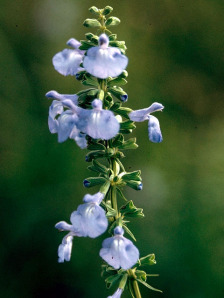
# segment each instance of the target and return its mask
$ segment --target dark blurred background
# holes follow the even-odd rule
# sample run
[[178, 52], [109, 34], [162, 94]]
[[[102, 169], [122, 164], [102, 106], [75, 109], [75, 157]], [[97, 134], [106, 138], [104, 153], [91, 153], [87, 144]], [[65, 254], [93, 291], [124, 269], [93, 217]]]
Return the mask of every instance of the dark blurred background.
[[[127, 189], [126, 194], [139, 207], [144, 207], [145, 219], [132, 221], [131, 227], [137, 236], [137, 244], [142, 256], [151, 253], [156, 253], [157, 265], [150, 267], [149, 273], [158, 273], [160, 277], [152, 277], [147, 281], [165, 293], [159, 294], [141, 287], [143, 297], [220, 298], [224, 296], [223, 236], [224, 224], [223, 220], [224, 204], [223, 196], [224, 186], [224, 155], [223, 80], [224, 74], [223, 61], [224, 25], [222, 0], [170, 0], [106, 1], [46, 0], [31, 1], [25, 0], [1, 0], [0, 14], [1, 24], [0, 28], [1, 126], [1, 243], [1, 297], [78, 297], [83, 298], [106, 297], [115, 291], [105, 289], [104, 281], [100, 276], [101, 259], [98, 254], [104, 235], [96, 239], [75, 238], [71, 262], [62, 264], [57, 264], [57, 248], [64, 236], [54, 229], [54, 224], [61, 220], [69, 220], [71, 212], [77, 208], [87, 190], [82, 187], [82, 180], [91, 175], [84, 160], [86, 151], [78, 148], [72, 140], [58, 145], [56, 136], [49, 133], [47, 122], [49, 102], [45, 97], [46, 92], [53, 89], [61, 93], [75, 93], [83, 88], [73, 77], [64, 77], [55, 71], [51, 62], [53, 55], [66, 47], [65, 43], [70, 38], [82, 39], [88, 30], [82, 26], [83, 21], [92, 15], [87, 11], [90, 6], [95, 5], [101, 8], [107, 5], [114, 6], [114, 15], [121, 19], [121, 24], [113, 30], [120, 40], [126, 40], [127, 47], [129, 82], [126, 88], [129, 95], [128, 106], [134, 109], [146, 108], [155, 100], [165, 105], [165, 112], [156, 114], [160, 121], [164, 139], [162, 144], [149, 143], [147, 133], [147, 122], [140, 123], [134, 133], [138, 138], [139, 150], [126, 153], [125, 166], [133, 170], [142, 169], [144, 188], [142, 192]], [[94, 188], [91, 193], [98, 191]]]

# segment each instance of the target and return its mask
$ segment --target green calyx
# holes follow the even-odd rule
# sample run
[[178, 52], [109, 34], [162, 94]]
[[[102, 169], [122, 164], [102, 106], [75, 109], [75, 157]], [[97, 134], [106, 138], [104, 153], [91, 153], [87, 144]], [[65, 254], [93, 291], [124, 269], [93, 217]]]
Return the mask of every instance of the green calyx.
[[120, 207], [119, 212], [125, 217], [133, 217], [140, 218], [144, 217], [143, 210], [144, 209], [140, 208], [135, 207], [135, 206], [132, 200], [128, 202], [124, 205]]

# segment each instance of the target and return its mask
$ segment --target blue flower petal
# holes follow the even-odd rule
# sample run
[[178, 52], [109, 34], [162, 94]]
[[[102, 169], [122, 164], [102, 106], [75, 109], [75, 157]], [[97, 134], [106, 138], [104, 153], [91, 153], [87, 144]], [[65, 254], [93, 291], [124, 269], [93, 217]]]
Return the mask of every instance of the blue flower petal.
[[108, 140], [114, 137], [119, 132], [120, 126], [119, 122], [111, 111], [102, 109], [102, 101], [95, 99], [92, 104], [94, 108], [93, 110], [88, 110], [80, 111], [79, 116], [80, 121], [77, 124], [78, 128], [83, 132], [95, 139], [99, 139]]
[[94, 101], [93, 99], [92, 106], [94, 109], [102, 110], [103, 102], [99, 99], [95, 99]]
[[99, 205], [103, 199], [104, 198], [104, 194], [100, 192], [97, 193], [93, 195], [89, 194], [86, 194], [83, 199], [84, 202], [87, 203], [95, 203]]
[[111, 111], [104, 110], [100, 111], [95, 110], [91, 113], [88, 119], [88, 122], [86, 128], [84, 132], [90, 136], [95, 139], [99, 139], [108, 140], [116, 136], [119, 131], [120, 127], [119, 123]]
[[141, 122], [149, 119], [149, 114], [157, 111], [161, 111], [164, 107], [162, 104], [155, 102], [149, 107], [144, 109], [140, 109], [135, 111], [132, 111], [129, 115], [130, 120], [137, 122]]
[[55, 228], [61, 231], [72, 231], [72, 225], [69, 224], [64, 221], [62, 221], [58, 222], [55, 226]]
[[129, 116], [130, 120], [137, 122], [142, 122], [148, 119], [149, 115], [148, 109], [150, 108], [144, 108], [146, 109], [142, 109], [134, 111], [133, 110], [130, 114], [129, 112]]
[[75, 75], [79, 70], [79, 66], [82, 61], [83, 57], [83, 55], [77, 50], [68, 49], [64, 49], [64, 50], [58, 53], [54, 56], [52, 60], [55, 70], [56, 70], [61, 74], [65, 76], [70, 75]]
[[46, 97], [60, 100], [61, 101], [67, 100], [67, 99], [71, 100], [76, 106], [78, 103], [78, 96], [76, 94], [70, 95], [72, 94], [60, 94], [56, 91], [52, 90], [53, 91], [50, 91], [46, 93]]
[[164, 108], [165, 107], [161, 104], [157, 102], [154, 102], [148, 109], [148, 113], [152, 113], [158, 111], [162, 111]]
[[85, 149], [87, 146], [86, 134], [84, 134], [80, 133], [80, 132], [77, 128], [75, 125], [69, 137], [70, 139], [74, 139], [76, 143], [81, 149]]
[[73, 236], [72, 236], [68, 234], [68, 235], [63, 238], [62, 243], [58, 248], [58, 262], [61, 263], [65, 261], [70, 261], [71, 256], [72, 246]]
[[105, 239], [102, 244], [103, 248], [100, 251], [100, 256], [110, 265], [116, 269], [122, 268], [126, 270], [131, 268], [131, 267], [135, 265], [139, 258], [139, 252], [138, 250], [130, 240], [126, 238], [118, 231], [117, 230], [117, 235], [115, 232], [115, 236]]
[[73, 38], [72, 38], [68, 40], [66, 44], [69, 46], [73, 47], [74, 49], [78, 49], [80, 47], [81, 43], [75, 39]]
[[58, 119], [58, 142], [64, 142], [70, 135], [78, 119], [77, 115], [72, 113], [71, 111], [64, 111]]
[[84, 58], [83, 63], [83, 65], [87, 72], [98, 78], [104, 79], [110, 77], [115, 77], [121, 74], [123, 70], [127, 67], [128, 62], [128, 58], [124, 55], [123, 56], [118, 48], [109, 47], [105, 49], [104, 45], [101, 47], [94, 47], [90, 48], [87, 52], [87, 54]]
[[80, 204], [77, 210], [71, 214], [71, 218], [70, 219], [72, 223], [73, 227], [74, 230], [77, 236], [95, 238], [104, 233], [106, 230], [108, 226], [108, 221], [106, 217], [105, 212], [98, 204], [92, 203], [90, 203]]
[[75, 136], [75, 141], [78, 146], [82, 149], [88, 148], [87, 147], [88, 143], [87, 145], [86, 135], [84, 134], [79, 133], [79, 134], [76, 138]]
[[152, 142], [156, 143], [160, 143], [163, 140], [159, 122], [157, 118], [151, 115], [150, 114], [149, 119], [148, 128], [149, 138]]
[[100, 48], [105, 48], [103, 49], [108, 48], [109, 43], [109, 39], [107, 35], [103, 33], [103, 35], [102, 33], [99, 37], [99, 44]]
[[62, 103], [56, 100], [54, 100], [49, 108], [49, 112], [48, 123], [49, 129], [51, 133], [57, 133], [58, 131], [58, 120], [55, 119], [56, 116], [61, 114], [63, 111], [63, 107]]

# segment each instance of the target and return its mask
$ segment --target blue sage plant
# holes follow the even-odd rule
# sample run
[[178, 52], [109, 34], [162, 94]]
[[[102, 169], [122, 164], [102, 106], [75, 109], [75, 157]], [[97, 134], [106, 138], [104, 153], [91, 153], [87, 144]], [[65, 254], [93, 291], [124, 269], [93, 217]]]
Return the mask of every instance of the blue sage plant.
[[46, 97], [53, 100], [49, 110], [48, 124], [50, 132], [58, 134], [58, 142], [64, 142], [69, 138], [74, 140], [80, 148], [89, 150], [84, 159], [89, 163], [88, 169], [93, 172], [96, 176], [86, 178], [83, 182], [84, 187], [89, 188], [97, 186], [99, 192], [84, 195], [83, 201], [71, 215], [70, 219], [71, 223], [60, 221], [55, 226], [58, 230], [67, 232], [58, 248], [58, 262], [70, 261], [74, 237], [86, 237], [95, 238], [103, 234], [106, 236], [98, 255], [103, 259], [102, 275], [105, 279], [107, 288], [113, 286], [115, 293], [108, 297], [120, 298], [124, 290], [129, 290], [132, 297], [141, 298], [139, 283], [152, 290], [159, 291], [148, 284], [146, 279], [156, 275], [146, 273], [143, 269], [148, 266], [156, 264], [155, 255], [151, 254], [141, 257], [138, 247], [134, 244], [136, 240], [128, 225], [131, 218], [144, 218], [143, 209], [136, 207], [132, 200], [126, 200], [122, 190], [127, 186], [137, 191], [143, 188], [140, 169], [130, 173], [126, 171], [122, 161], [125, 156], [123, 151], [137, 148], [136, 139], [128, 137], [135, 127], [134, 122], [148, 121], [148, 131], [150, 142], [159, 143], [163, 140], [158, 119], [150, 113], [163, 110], [163, 105], [156, 102], [146, 108], [134, 111], [127, 107], [121, 106], [128, 101], [128, 95], [121, 86], [126, 85], [128, 74], [126, 70], [128, 59], [125, 54], [127, 49], [124, 41], [117, 40], [117, 35], [110, 31], [114, 26], [120, 24], [118, 17], [108, 16], [112, 11], [112, 7], [107, 6], [103, 9], [99, 9], [94, 6], [88, 10], [95, 15], [95, 18], [84, 20], [84, 27], [95, 29], [96, 33], [86, 33], [85, 40], [78, 41], [72, 38], [67, 43], [68, 47], [53, 57], [53, 64], [56, 71], [65, 76], [72, 75], [87, 88], [73, 94], [60, 94], [56, 91], [47, 92]]

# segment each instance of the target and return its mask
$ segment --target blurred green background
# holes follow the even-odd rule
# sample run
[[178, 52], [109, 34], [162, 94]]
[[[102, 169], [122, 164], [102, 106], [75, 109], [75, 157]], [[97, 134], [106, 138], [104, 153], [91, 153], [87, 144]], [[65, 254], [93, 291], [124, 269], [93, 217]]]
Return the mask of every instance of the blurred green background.
[[224, 295], [223, 262], [224, 242], [223, 238], [224, 222], [224, 202], [223, 198], [224, 184], [224, 144], [223, 91], [224, 63], [223, 48], [224, 40], [223, 1], [219, 0], [164, 0], [112, 1], [42, 0], [35, 1], [21, 0], [1, 0], [0, 14], [1, 24], [0, 28], [1, 126], [1, 233], [1, 297], [105, 297], [114, 292], [105, 289], [104, 281], [100, 276], [101, 259], [98, 254], [104, 235], [96, 239], [75, 238], [71, 262], [62, 264], [57, 264], [57, 248], [63, 236], [54, 229], [54, 224], [61, 220], [69, 220], [70, 213], [76, 209], [86, 191], [82, 185], [83, 179], [91, 175], [86, 169], [85, 156], [86, 152], [79, 149], [72, 140], [58, 145], [56, 136], [49, 133], [47, 119], [50, 102], [45, 97], [46, 92], [53, 89], [61, 93], [75, 93], [83, 88], [73, 77], [64, 77], [55, 71], [51, 63], [53, 55], [65, 48], [66, 41], [72, 37], [82, 39], [88, 30], [82, 26], [83, 19], [91, 17], [87, 9], [92, 5], [102, 7], [109, 5], [114, 6], [114, 15], [121, 19], [121, 24], [113, 30], [120, 40], [126, 40], [127, 47], [129, 82], [126, 88], [129, 95], [128, 105], [135, 110], [146, 107], [156, 100], [165, 105], [165, 111], [156, 115], [160, 120], [164, 141], [160, 144], [149, 143], [147, 133], [147, 123], [140, 123], [134, 133], [138, 138], [139, 150], [128, 152], [124, 163], [127, 168], [142, 170], [144, 188], [142, 192], [126, 191], [128, 198], [133, 199], [138, 207], [143, 207], [146, 217], [131, 224], [137, 238], [137, 244], [142, 256], [148, 253], [156, 253], [157, 265], [150, 268], [150, 273], [157, 273], [161, 276], [148, 279], [150, 284], [164, 291], [162, 295], [141, 287], [143, 297], [220, 298]]

